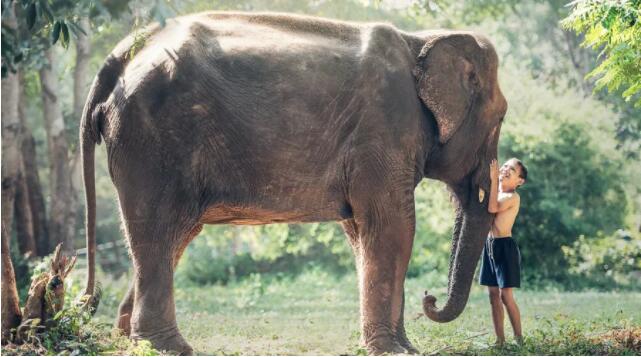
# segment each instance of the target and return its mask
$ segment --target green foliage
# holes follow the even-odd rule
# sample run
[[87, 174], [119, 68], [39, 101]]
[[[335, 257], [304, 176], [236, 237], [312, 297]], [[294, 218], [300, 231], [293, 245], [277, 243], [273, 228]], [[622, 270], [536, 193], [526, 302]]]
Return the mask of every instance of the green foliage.
[[600, 0], [572, 1], [573, 8], [572, 12], [562, 23], [564, 27], [572, 29], [578, 33], [585, 33], [585, 38], [583, 46], [601, 50], [601, 56], [605, 57], [597, 67], [589, 73], [588, 77], [600, 77], [596, 82], [596, 90], [607, 88], [610, 93], [624, 87], [622, 94], [626, 101], [635, 100], [637, 106], [641, 106], [641, 1], [637, 0]]
[[551, 137], [544, 138], [503, 136], [500, 146], [505, 157], [516, 157], [521, 159], [528, 168], [529, 174], [527, 183], [519, 190], [521, 197], [521, 207], [513, 231], [522, 252], [524, 274], [531, 277], [538, 276], [562, 282], [569, 278], [566, 272], [569, 266], [561, 247], [572, 244], [580, 235], [596, 236], [599, 231], [611, 232], [622, 226], [626, 207], [626, 199], [620, 174], [621, 164], [606, 157], [594, 149], [595, 145], [585, 133], [585, 126], [560, 122], [552, 132]]
[[51, 320], [44, 322], [43, 326], [39, 326], [36, 320], [28, 342], [20, 345], [13, 345], [3, 346], [3, 355], [122, 355], [145, 356], [155, 356], [161, 354], [147, 341], [132, 341], [111, 327], [111, 323], [96, 323], [91, 320], [91, 315], [80, 306], [67, 304], [65, 308], [56, 314]]
[[449, 260], [454, 217], [453, 207], [450, 202], [450, 196], [444, 184], [438, 181], [430, 180], [423, 180], [418, 186], [415, 191], [416, 227], [416, 233], [412, 252], [412, 256], [408, 270], [407, 277], [414, 277], [435, 271], [441, 272], [442, 277], [446, 278], [449, 265]]
[[[87, 12], [91, 4], [91, 1], [77, 1], [59, 0], [53, 1], [35, 0], [12, 1], [2, 1], [3, 24], [2, 29], [2, 77], [6, 77], [7, 71], [15, 71], [24, 62], [31, 63], [38, 60], [33, 58], [41, 55], [41, 51], [54, 44], [60, 39], [63, 47], [67, 48], [70, 42], [70, 31], [76, 36], [84, 32], [78, 24], [78, 17]], [[5, 26], [5, 16], [15, 15], [15, 23], [11, 26]]]
[[187, 249], [176, 272], [179, 283], [227, 283], [236, 279], [249, 276], [253, 273], [269, 273], [296, 274], [306, 267], [321, 265], [334, 272], [344, 272], [353, 266], [351, 251], [341, 228], [336, 224], [311, 223], [303, 225], [290, 225], [280, 224], [252, 227], [240, 227], [208, 226]]
[[620, 230], [611, 235], [606, 235], [600, 232], [596, 237], [591, 239], [581, 236], [569, 246], [562, 247], [565, 256], [570, 266], [569, 273], [576, 275], [583, 284], [593, 287], [600, 286], [608, 288], [630, 285], [638, 289], [641, 285], [641, 235]]
[[[2, 29], [2, 78], [6, 76], [8, 70], [14, 72], [20, 67], [32, 67], [39, 68], [42, 64], [42, 52], [59, 42], [66, 50], [71, 42], [71, 35], [78, 36], [87, 34], [79, 24], [82, 17], [89, 17], [94, 26], [103, 24], [121, 16], [125, 12], [130, 11], [130, 0], [103, 0], [99, 1], [89, 0], [74, 1], [66, 0], [2, 0], [2, 7], [3, 24]], [[150, 0], [146, 1], [133, 1], [133, 8], [142, 10], [136, 13], [136, 27], [142, 22], [152, 20], [157, 21], [164, 25], [166, 19], [175, 13], [168, 4], [166, 0]], [[15, 23], [10, 26], [5, 26], [5, 18], [15, 13]]]
[[[28, 334], [31, 338], [23, 344], [3, 346], [2, 355], [131, 355], [142, 356], [159, 355], [159, 352], [152, 348], [148, 341], [141, 341], [135, 342], [120, 334], [117, 330], [113, 329], [111, 321], [106, 323], [95, 321], [89, 311], [77, 302], [76, 298], [82, 294], [83, 288], [78, 282], [84, 278], [83, 272], [75, 269], [65, 281], [65, 304], [62, 310], [58, 312], [48, 321], [33, 321], [32, 328]], [[49, 269], [50, 257], [46, 257], [39, 261], [31, 263], [34, 277]], [[103, 291], [107, 302], [114, 300], [114, 290], [110, 283]], [[21, 298], [22, 303], [27, 300]]]

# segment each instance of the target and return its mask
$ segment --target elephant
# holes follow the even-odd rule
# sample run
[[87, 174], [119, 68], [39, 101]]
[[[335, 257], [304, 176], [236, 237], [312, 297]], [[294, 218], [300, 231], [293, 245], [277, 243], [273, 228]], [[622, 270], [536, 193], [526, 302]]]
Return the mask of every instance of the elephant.
[[204, 12], [168, 19], [165, 25], [152, 24], [122, 40], [110, 53], [92, 83], [81, 119], [80, 139], [86, 197], [86, 235], [88, 250], [87, 294], [95, 287], [95, 147], [105, 140], [110, 177], [115, 187], [134, 272], [132, 284], [118, 311], [117, 325], [134, 339], [149, 339], [155, 348], [188, 355], [194, 352], [177, 329], [173, 290], [173, 274], [181, 255], [205, 224], [261, 225], [275, 223], [339, 221], [354, 253], [359, 284], [361, 341], [370, 353], [417, 353], [404, 329], [404, 283], [415, 233], [415, 187], [424, 177], [444, 181], [451, 191], [456, 211], [452, 241], [447, 301], [438, 309], [434, 297], [426, 294], [422, 302], [426, 317], [443, 323], [455, 319], [466, 305], [474, 273], [492, 218], [483, 192], [489, 192], [489, 161], [496, 157], [500, 128], [508, 106], [497, 79], [498, 57], [489, 39], [474, 32], [440, 30], [409, 33], [384, 23], [351, 23], [300, 15], [273, 13]]

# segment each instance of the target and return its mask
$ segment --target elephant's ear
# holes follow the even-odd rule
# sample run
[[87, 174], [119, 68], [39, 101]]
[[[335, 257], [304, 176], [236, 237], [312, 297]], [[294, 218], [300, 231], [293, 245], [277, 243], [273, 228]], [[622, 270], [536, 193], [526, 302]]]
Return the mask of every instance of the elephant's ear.
[[423, 47], [418, 57], [417, 64], [413, 71], [416, 81], [418, 94], [422, 101], [434, 115], [437, 122], [439, 133], [439, 142], [444, 145], [453, 135], [461, 125], [471, 110], [476, 94], [481, 90], [477, 70], [473, 58], [481, 58], [481, 49], [472, 35], [466, 34], [449, 34], [431, 38]]

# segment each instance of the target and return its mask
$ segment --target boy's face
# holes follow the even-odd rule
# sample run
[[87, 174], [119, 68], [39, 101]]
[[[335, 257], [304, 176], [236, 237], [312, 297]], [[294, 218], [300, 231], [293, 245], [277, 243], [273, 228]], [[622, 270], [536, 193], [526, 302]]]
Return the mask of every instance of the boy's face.
[[521, 168], [516, 160], [511, 159], [504, 163], [499, 170], [499, 180], [501, 191], [511, 191], [516, 189], [516, 188], [524, 183], [524, 179], [520, 177], [521, 175]]

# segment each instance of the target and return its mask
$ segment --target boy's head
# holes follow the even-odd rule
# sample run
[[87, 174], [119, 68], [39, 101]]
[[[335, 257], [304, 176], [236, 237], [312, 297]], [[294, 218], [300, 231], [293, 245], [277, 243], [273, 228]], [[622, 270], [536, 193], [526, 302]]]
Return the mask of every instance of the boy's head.
[[515, 158], [511, 158], [503, 164], [499, 170], [499, 180], [502, 191], [512, 191], [519, 187], [525, 183], [527, 178], [527, 169], [523, 163], [519, 160]]

